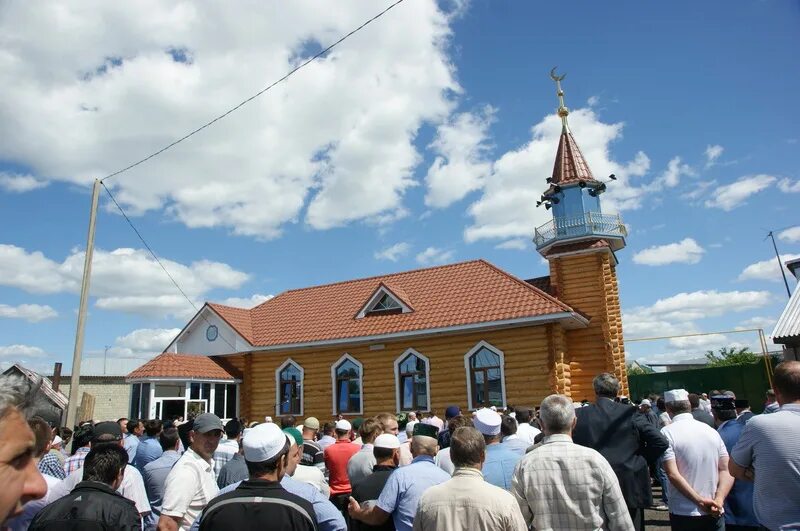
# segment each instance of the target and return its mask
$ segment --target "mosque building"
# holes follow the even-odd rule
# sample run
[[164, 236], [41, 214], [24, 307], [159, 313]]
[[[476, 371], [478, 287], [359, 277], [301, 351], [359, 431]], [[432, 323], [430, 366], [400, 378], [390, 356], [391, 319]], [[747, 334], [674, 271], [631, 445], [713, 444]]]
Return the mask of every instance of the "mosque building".
[[170, 418], [208, 410], [223, 418], [242, 417], [253, 420], [289, 414], [327, 419], [341, 414], [350, 418], [388, 411], [442, 411], [452, 403], [470, 410], [485, 406], [534, 406], [552, 392], [564, 393], [576, 401], [593, 398], [591, 379], [600, 372], [614, 372], [627, 395], [627, 381], [615, 253], [625, 247], [626, 229], [619, 216], [601, 213], [601, 196], [607, 184], [593, 175], [570, 129], [560, 77], [550, 74], [556, 82], [562, 128], [552, 175], [546, 179], [547, 188], [539, 203], [553, 213], [552, 220], [534, 230], [535, 249], [549, 262], [549, 276], [522, 280], [482, 259], [286, 291], [249, 310], [207, 302], [162, 353], [128, 375], [127, 380], [132, 386], [130, 418]]

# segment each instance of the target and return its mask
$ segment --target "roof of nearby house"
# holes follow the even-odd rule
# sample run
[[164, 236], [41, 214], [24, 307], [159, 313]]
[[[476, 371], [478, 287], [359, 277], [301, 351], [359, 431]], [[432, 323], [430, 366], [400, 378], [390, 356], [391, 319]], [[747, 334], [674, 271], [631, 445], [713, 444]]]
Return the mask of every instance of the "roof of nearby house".
[[128, 380], [155, 378], [198, 379], [221, 380], [233, 380], [237, 378], [233, 371], [224, 367], [223, 362], [215, 360], [207, 356], [187, 354], [162, 353], [144, 364], [127, 375]]
[[[262, 347], [364, 337], [486, 323], [534, 317], [573, 318], [584, 324], [586, 320], [570, 307], [547, 293], [483, 260], [475, 260], [429, 268], [286, 291], [250, 310], [245, 310], [214, 304], [208, 305], [252, 345]], [[356, 318], [357, 314], [382, 283], [414, 308], [407, 313]]]
[[53, 389], [52, 385], [52, 381], [48, 378], [39, 374], [34, 371], [19, 364], [15, 364], [4, 372], [4, 375], [15, 371], [20, 373], [31, 382], [41, 379], [41, 384], [40, 389], [45, 395], [54, 405], [63, 410], [66, 409], [68, 402], [68, 397], [61, 392]]
[[800, 283], [799, 283], [774, 328], [772, 335], [773, 341], [782, 342], [778, 340], [792, 338], [800, 339]]

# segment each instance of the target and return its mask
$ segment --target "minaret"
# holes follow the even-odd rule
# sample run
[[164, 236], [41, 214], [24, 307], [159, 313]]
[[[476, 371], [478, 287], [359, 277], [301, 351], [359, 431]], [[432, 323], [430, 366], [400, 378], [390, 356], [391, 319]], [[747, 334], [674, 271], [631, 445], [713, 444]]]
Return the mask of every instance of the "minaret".
[[616, 273], [617, 260], [614, 253], [625, 246], [626, 229], [619, 216], [602, 214], [599, 196], [606, 190], [606, 183], [594, 177], [577, 144], [568, 125], [569, 110], [565, 105], [561, 82], [565, 76], [556, 76], [554, 67], [550, 74], [556, 85], [559, 101], [558, 114], [563, 124], [552, 176], [547, 178], [548, 188], [537, 205], [552, 209], [553, 220], [536, 229], [534, 239], [537, 249], [549, 262], [551, 285], [558, 298], [590, 318], [589, 327], [582, 329], [564, 330], [555, 327], [550, 335], [554, 361], [553, 388], [558, 392], [567, 394], [577, 401], [594, 398], [591, 380], [601, 372], [613, 372], [622, 382], [622, 394], [628, 394], [619, 295]]

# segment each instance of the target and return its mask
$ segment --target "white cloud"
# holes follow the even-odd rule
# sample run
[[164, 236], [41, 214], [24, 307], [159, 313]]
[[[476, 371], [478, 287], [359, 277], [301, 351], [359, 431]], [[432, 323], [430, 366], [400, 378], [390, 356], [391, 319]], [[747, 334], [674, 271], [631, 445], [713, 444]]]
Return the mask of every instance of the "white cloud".
[[764, 317], [756, 316], [741, 322], [738, 328], [752, 329], [755, 328], [761, 328], [765, 329], [770, 327], [778, 321], [774, 318], [770, 317]]
[[46, 356], [46, 352], [42, 349], [38, 347], [19, 344], [13, 344], [15, 345], [0, 346], [0, 357], [24, 358], [31, 357], [37, 358]]
[[469, 193], [482, 187], [484, 180], [491, 170], [491, 164], [485, 158], [488, 147], [486, 141], [489, 135], [489, 128], [494, 119], [495, 109], [487, 105], [477, 113], [466, 112], [457, 115], [438, 127], [436, 135], [430, 146], [438, 156], [429, 168], [425, 179], [428, 189], [425, 199], [425, 205], [432, 207], [443, 208], [461, 199]]
[[762, 191], [769, 187], [776, 181], [775, 177], [763, 174], [758, 175], [742, 177], [732, 184], [719, 187], [713, 197], [705, 202], [706, 207], [719, 208], [728, 212], [743, 204], [750, 196]]
[[399, 242], [389, 247], [374, 253], [374, 258], [377, 260], [388, 260], [393, 262], [397, 262], [402, 257], [406, 255], [411, 250], [411, 245], [405, 242]]
[[633, 261], [638, 264], [654, 266], [664, 265], [674, 263], [696, 264], [701, 260], [705, 251], [693, 238], [686, 238], [679, 242], [663, 245], [650, 247], [634, 254]]
[[667, 169], [654, 180], [651, 186], [651, 190], [659, 190], [663, 188], [673, 188], [679, 184], [682, 176], [690, 176], [695, 175], [694, 171], [689, 165], [681, 163], [681, 158], [677, 156], [669, 160]]
[[0, 189], [4, 190], [11, 193], [23, 193], [44, 187], [48, 185], [47, 181], [40, 180], [30, 175], [13, 174], [6, 172], [0, 172]]
[[226, 299], [220, 303], [224, 305], [249, 309], [269, 300], [275, 296], [269, 295], [256, 294], [248, 298], [231, 297]]
[[431, 265], [444, 263], [452, 260], [455, 251], [442, 249], [435, 247], [429, 247], [416, 255], [416, 261], [422, 265]]
[[708, 145], [705, 150], [706, 162], [706, 167], [710, 167], [714, 165], [719, 157], [721, 156], [724, 150], [723, 146], [719, 145]]
[[729, 313], [746, 311], [766, 306], [773, 300], [769, 291], [735, 291], [721, 292], [714, 290], [703, 290], [692, 292], [684, 292], [658, 300], [652, 305], [623, 310], [623, 327], [627, 337], [653, 337], [696, 333], [701, 331], [695, 321], [710, 317], [717, 317]]
[[[193, 314], [194, 310], [186, 299], [180, 294], [160, 267], [145, 250], [120, 248], [112, 251], [95, 250], [93, 261], [92, 281], [90, 294], [96, 297], [96, 306], [103, 309], [158, 316], [174, 315], [180, 317]], [[0, 244], [0, 285], [15, 287], [33, 293], [75, 293], [79, 291], [83, 271], [84, 253], [75, 249], [61, 264], [46, 257], [40, 252], [29, 252], [22, 248], [11, 245]], [[207, 292], [215, 288], [236, 289], [249, 279], [249, 275], [234, 269], [227, 264], [202, 260], [187, 265], [161, 258], [161, 262], [190, 298], [198, 305]]]
[[787, 229], [783, 231], [778, 234], [778, 238], [781, 240], [793, 243], [800, 242], [800, 225]]
[[495, 246], [496, 249], [509, 250], [531, 250], [531, 243], [527, 240], [520, 238], [505, 241]]
[[[285, 224], [304, 222], [319, 230], [398, 211], [408, 188], [415, 185], [412, 172], [422, 159], [413, 142], [423, 124], [439, 124], [450, 114], [460, 90], [449, 54], [452, 15], [443, 12], [434, 0], [421, 0], [401, 5], [266, 94], [168, 152], [108, 182], [119, 199], [134, 214], [160, 209], [189, 227], [226, 227], [234, 233], [262, 238], [277, 238]], [[47, 8], [23, 2], [5, 7], [0, 27], [4, 39], [0, 84], [5, 88], [0, 105], [0, 158], [26, 165], [38, 180], [60, 180], [83, 185], [161, 147], [249, 96], [374, 15], [383, 6], [352, 0], [337, 2], [335, 14], [317, 4], [272, 2], [244, 5], [151, 4], [146, 10], [132, 3], [94, 3], [84, 0]]]
[[6, 318], [23, 319], [29, 322], [35, 323], [52, 318], [57, 317], [58, 313], [53, 308], [48, 305], [28, 304], [23, 304], [16, 306], [12, 306], [4, 304], [0, 304], [0, 318]]
[[694, 182], [692, 185], [693, 189], [687, 192], [682, 193], [680, 198], [688, 200], [693, 201], [698, 199], [705, 194], [707, 190], [717, 184], [717, 180], [711, 180], [709, 181], [704, 181]]
[[784, 178], [779, 181], [778, 186], [781, 191], [785, 193], [800, 193], [800, 179], [799, 179], [793, 183], [790, 179]]
[[[527, 144], [504, 154], [494, 162], [491, 174], [485, 181], [482, 196], [468, 208], [474, 222], [465, 230], [464, 239], [469, 242], [486, 239], [530, 238], [534, 228], [551, 220], [551, 213], [543, 208], [536, 208], [535, 203], [546, 188], [545, 177], [552, 173], [553, 163], [561, 131], [561, 119], [552, 113], [531, 128], [532, 138]], [[609, 212], [639, 208], [647, 192], [646, 188], [636, 185], [635, 178], [645, 175], [650, 165], [650, 159], [642, 152], [638, 152], [631, 161], [623, 162], [615, 161], [610, 154], [610, 144], [621, 137], [623, 123], [608, 124], [601, 122], [592, 109], [585, 108], [572, 111], [569, 116], [570, 126], [582, 152], [596, 177], [603, 178], [613, 172], [618, 179], [603, 196], [603, 210]], [[538, 187], [530, 180], [541, 175]]]
[[164, 329], [160, 328], [154, 329], [137, 329], [123, 336], [117, 337], [113, 346], [109, 349], [108, 353], [114, 356], [132, 358], [152, 357], [154, 355], [162, 352], [177, 335], [181, 330], [178, 328]]
[[670, 346], [683, 349], [705, 349], [718, 348], [724, 346], [728, 346], [730, 343], [729, 339], [723, 334], [712, 334], [708, 335], [672, 338], [669, 341]]
[[[775, 282], [782, 282], [782, 276], [777, 259], [774, 257], [748, 265], [738, 276], [738, 280], [742, 281], [747, 280], [765, 280]], [[783, 254], [781, 257], [782, 264], [788, 261], [800, 258], [800, 254]], [[782, 265], [788, 277], [791, 273]]]
[[593, 95], [595, 96], [590, 96], [587, 100], [587, 105], [590, 107], [595, 107], [599, 104], [600, 100], [599, 96]]

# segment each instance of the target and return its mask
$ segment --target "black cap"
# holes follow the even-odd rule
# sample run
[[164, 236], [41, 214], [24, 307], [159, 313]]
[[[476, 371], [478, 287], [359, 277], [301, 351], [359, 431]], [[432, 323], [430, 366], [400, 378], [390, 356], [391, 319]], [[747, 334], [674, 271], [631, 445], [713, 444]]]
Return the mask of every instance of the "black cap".
[[110, 442], [122, 440], [122, 432], [118, 423], [113, 421], [107, 421], [103, 422], [99, 422], [93, 426], [92, 442]]
[[737, 399], [734, 401], [736, 409], [742, 409], [749, 408], [749, 401], [746, 399]]
[[438, 431], [437, 427], [429, 424], [425, 424], [421, 422], [414, 425], [413, 432], [412, 436], [424, 436], [433, 438], [437, 438]]
[[711, 397], [710, 396], [711, 405], [712, 409], [715, 409], [719, 411], [728, 411], [735, 410], [735, 401], [732, 397], [724, 395], [716, 395]]

